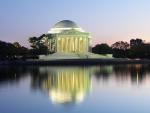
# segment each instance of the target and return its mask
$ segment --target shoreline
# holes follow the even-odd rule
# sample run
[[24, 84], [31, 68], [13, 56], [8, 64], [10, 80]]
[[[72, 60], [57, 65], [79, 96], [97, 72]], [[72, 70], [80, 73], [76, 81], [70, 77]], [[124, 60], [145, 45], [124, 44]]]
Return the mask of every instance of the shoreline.
[[103, 65], [107, 64], [105, 65], [118, 64], [150, 64], [150, 60], [146, 59], [142, 59], [138, 60], [134, 59], [116, 58], [112, 59], [66, 59], [48, 60], [50, 61], [42, 60], [31, 60], [23, 61], [17, 60], [19, 61], [15, 60], [17, 61], [0, 61], [0, 66], [19, 65], [25, 66], [26, 65], [28, 66], [32, 65], [30, 66], [39, 65], [39, 66], [46, 65], [54, 66], [65, 65], [63, 66], [68, 65], [99, 65], [103, 64]]

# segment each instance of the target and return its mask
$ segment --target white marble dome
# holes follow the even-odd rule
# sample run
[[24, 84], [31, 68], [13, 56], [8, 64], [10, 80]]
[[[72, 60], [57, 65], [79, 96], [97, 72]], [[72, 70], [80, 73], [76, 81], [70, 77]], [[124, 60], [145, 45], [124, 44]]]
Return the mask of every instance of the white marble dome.
[[54, 25], [54, 28], [79, 28], [77, 24], [75, 22], [68, 20], [63, 20], [59, 22]]
[[54, 25], [55, 26], [51, 28], [48, 32], [50, 34], [60, 33], [66, 30], [74, 29], [81, 32], [85, 32], [83, 29], [78, 26], [75, 22], [68, 20], [63, 20], [59, 22]]

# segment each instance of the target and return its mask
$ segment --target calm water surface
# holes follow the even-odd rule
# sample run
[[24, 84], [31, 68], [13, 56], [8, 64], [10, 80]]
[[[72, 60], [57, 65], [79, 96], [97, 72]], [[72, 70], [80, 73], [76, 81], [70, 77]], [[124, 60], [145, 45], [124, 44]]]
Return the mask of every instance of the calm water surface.
[[150, 65], [142, 65], [110, 65], [88, 66], [69, 66], [45, 67], [47, 66], [39, 67], [0, 67], [0, 113], [150, 113]]

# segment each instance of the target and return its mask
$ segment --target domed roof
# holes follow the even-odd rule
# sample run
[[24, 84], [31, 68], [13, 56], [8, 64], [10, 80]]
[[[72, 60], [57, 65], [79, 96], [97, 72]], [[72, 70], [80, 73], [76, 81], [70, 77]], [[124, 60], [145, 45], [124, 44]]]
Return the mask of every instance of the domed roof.
[[63, 20], [55, 24], [53, 28], [79, 28], [75, 22], [68, 20]]
[[80, 32], [86, 32], [74, 22], [69, 20], [63, 20], [59, 22], [54, 25], [55, 26], [51, 28], [48, 32], [49, 34], [53, 34], [60, 33], [64, 31], [74, 29]]

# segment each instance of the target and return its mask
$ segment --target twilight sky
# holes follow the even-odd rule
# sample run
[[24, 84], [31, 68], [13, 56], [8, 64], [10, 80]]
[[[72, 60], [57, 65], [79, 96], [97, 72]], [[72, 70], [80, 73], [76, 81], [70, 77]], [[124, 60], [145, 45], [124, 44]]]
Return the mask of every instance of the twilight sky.
[[97, 43], [106, 43], [111, 44], [117, 41], [128, 41], [132, 38], [141, 38], [145, 41], [150, 42], [150, 0], [0, 0], [0, 40], [9, 42], [13, 42], [18, 41], [24, 46], [28, 46], [28, 40], [27, 42], [28, 37], [35, 36], [39, 36], [44, 33], [45, 33], [57, 22], [61, 20], [68, 19], [74, 21], [86, 31], [91, 33], [93, 45]]

